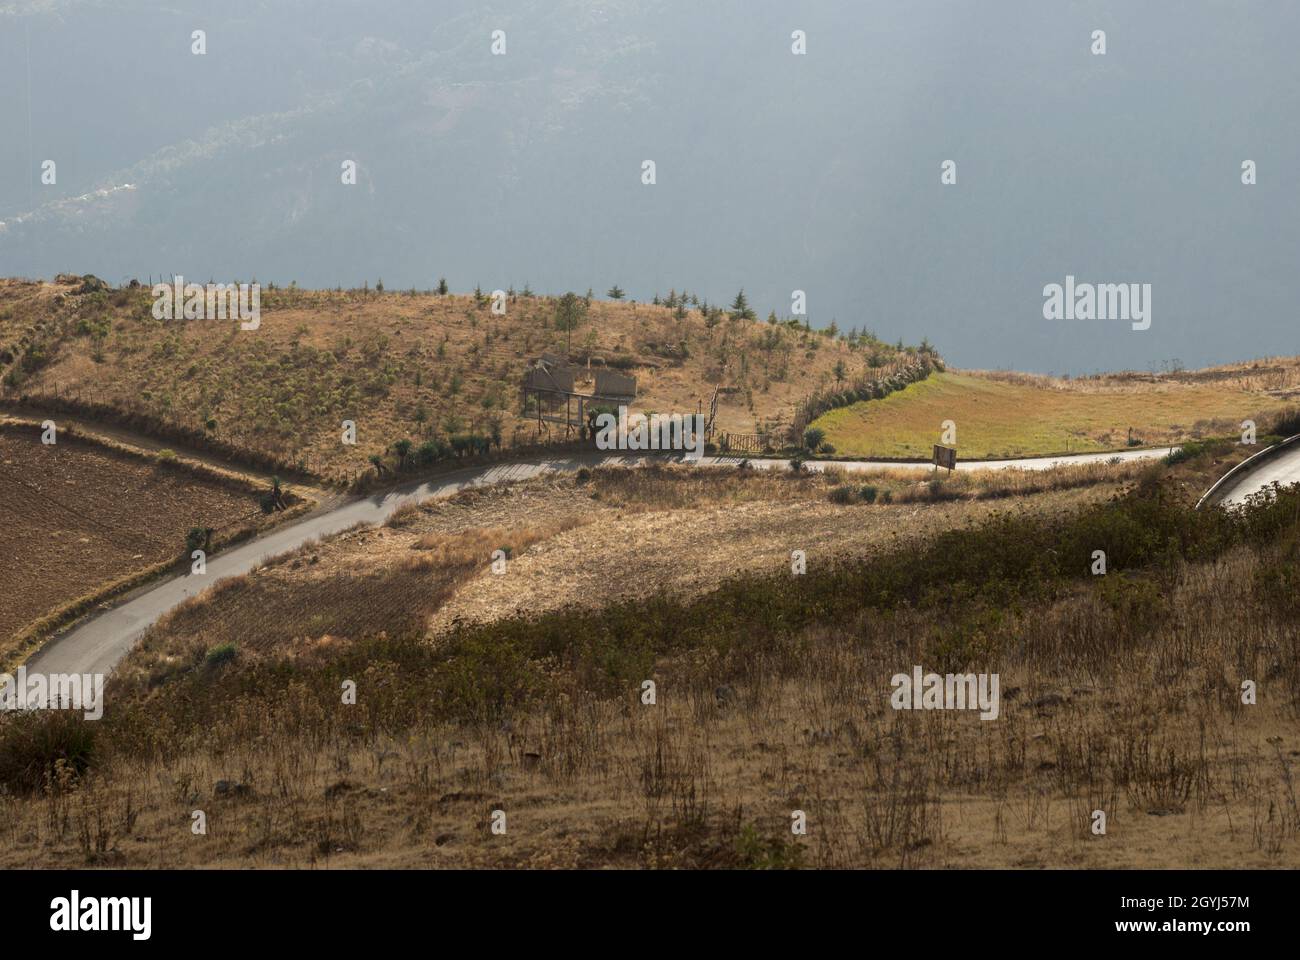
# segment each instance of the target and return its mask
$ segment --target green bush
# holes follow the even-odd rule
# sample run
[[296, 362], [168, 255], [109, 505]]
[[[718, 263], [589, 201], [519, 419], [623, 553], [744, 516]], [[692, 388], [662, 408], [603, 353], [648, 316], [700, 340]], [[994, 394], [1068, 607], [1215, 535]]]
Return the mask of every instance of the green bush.
[[23, 372], [29, 374], [37, 371], [48, 364], [52, 358], [51, 352], [44, 344], [32, 344], [24, 353], [20, 362], [20, 366]]
[[748, 824], [739, 833], [734, 842], [734, 849], [740, 869], [763, 870], [788, 870], [799, 869], [803, 864], [805, 850], [797, 841], [780, 836], [770, 839], [762, 838], [754, 824]]
[[78, 777], [88, 768], [94, 757], [95, 735], [93, 724], [86, 721], [82, 713], [68, 710], [39, 710], [28, 712], [20, 712], [0, 717], [0, 788], [15, 793], [29, 793], [44, 789], [47, 785], [58, 786], [60, 769]]
[[407, 465], [413, 446], [413, 442], [409, 439], [403, 438], [396, 441], [392, 444], [392, 450], [397, 455], [398, 461], [398, 470], [403, 468]]
[[1168, 620], [1173, 614], [1172, 603], [1156, 581], [1148, 577], [1137, 578], [1120, 575], [1109, 575], [1100, 579], [1099, 591], [1101, 598], [1124, 624], [1125, 628], [1140, 633], [1149, 633]]
[[1234, 444], [1230, 441], [1219, 438], [1212, 439], [1188, 441], [1177, 449], [1172, 451], [1163, 458], [1163, 463], [1168, 466], [1172, 466], [1201, 457], [1221, 456], [1231, 451]]
[[228, 642], [211, 648], [206, 652], [205, 661], [209, 666], [215, 667], [233, 661], [237, 655], [237, 645], [233, 642]]
[[423, 441], [417, 449], [415, 455], [417, 462], [423, 466], [428, 466], [449, 456], [451, 451], [447, 444], [437, 439]]
[[836, 486], [829, 492], [829, 500], [833, 503], [844, 505], [853, 503], [855, 499], [853, 488], [846, 486]]

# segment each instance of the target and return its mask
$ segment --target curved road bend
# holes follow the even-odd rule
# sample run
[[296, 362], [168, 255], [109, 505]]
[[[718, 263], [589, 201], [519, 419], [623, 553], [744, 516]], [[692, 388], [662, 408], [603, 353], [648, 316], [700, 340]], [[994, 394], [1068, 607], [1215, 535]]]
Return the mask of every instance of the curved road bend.
[[1276, 483], [1283, 487], [1300, 482], [1300, 444], [1294, 444], [1289, 448], [1249, 469], [1216, 493], [1213, 502], [1226, 507], [1241, 506], [1251, 496], [1257, 494]]
[[[446, 497], [467, 488], [525, 479], [546, 473], [575, 471], [583, 466], [618, 465], [631, 466], [660, 458], [644, 456], [615, 456], [595, 453], [466, 468], [429, 480], [374, 495], [351, 497], [336, 505], [220, 553], [208, 560], [206, 576], [181, 575], [143, 590], [121, 604], [87, 620], [49, 642], [27, 660], [28, 671], [43, 673], [109, 673], [145, 631], [169, 610], [223, 578], [240, 575], [302, 545], [359, 524], [378, 524], [403, 505], [431, 498]], [[1045, 469], [1064, 464], [1137, 460], [1164, 456], [1168, 451], [1161, 449], [1011, 460], [958, 462], [959, 470], [1022, 468]], [[930, 470], [929, 464], [874, 461], [809, 461], [805, 466], [813, 471], [836, 465], [846, 470]], [[787, 460], [749, 459], [750, 465], [758, 469], [788, 469]], [[733, 457], [704, 457], [701, 465], [735, 465], [742, 459]]]

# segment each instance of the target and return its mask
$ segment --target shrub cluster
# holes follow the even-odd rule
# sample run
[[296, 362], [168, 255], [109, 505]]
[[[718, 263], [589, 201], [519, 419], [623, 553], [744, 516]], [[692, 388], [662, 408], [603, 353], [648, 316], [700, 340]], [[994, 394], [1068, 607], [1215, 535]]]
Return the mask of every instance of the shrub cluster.
[[791, 442], [804, 441], [805, 445], [809, 445], [804, 432], [808, 425], [828, 411], [863, 401], [883, 398], [911, 384], [925, 379], [934, 371], [943, 369], [942, 361], [929, 353], [920, 353], [914, 360], [883, 376], [874, 378], [863, 378], [845, 388], [816, 393], [806, 399], [797, 407], [791, 430]]

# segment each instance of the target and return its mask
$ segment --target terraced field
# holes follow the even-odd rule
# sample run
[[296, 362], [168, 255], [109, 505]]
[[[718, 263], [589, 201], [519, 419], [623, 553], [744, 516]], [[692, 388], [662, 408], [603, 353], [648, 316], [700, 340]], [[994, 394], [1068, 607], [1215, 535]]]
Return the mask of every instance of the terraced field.
[[63, 432], [54, 445], [41, 444], [40, 431], [31, 425], [0, 420], [0, 480], [5, 494], [0, 500], [0, 656], [29, 624], [183, 556], [190, 527], [211, 527], [223, 534], [264, 528], [270, 520], [260, 511], [257, 487], [222, 478], [199, 476], [166, 456], [147, 456]]

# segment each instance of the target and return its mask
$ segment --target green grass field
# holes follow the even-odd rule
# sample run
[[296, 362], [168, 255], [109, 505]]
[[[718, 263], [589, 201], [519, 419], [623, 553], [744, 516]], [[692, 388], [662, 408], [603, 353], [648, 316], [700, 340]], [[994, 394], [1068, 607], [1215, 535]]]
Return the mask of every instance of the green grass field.
[[929, 457], [947, 419], [955, 422], [958, 456], [965, 459], [1013, 457], [1125, 449], [1130, 431], [1144, 445], [1158, 445], [1209, 435], [1238, 432], [1241, 421], [1281, 409], [1285, 402], [1267, 395], [1215, 384], [1144, 384], [1123, 389], [1105, 390], [1092, 387], [1042, 387], [959, 373], [939, 373], [887, 397], [831, 411], [814, 421], [840, 456]]

